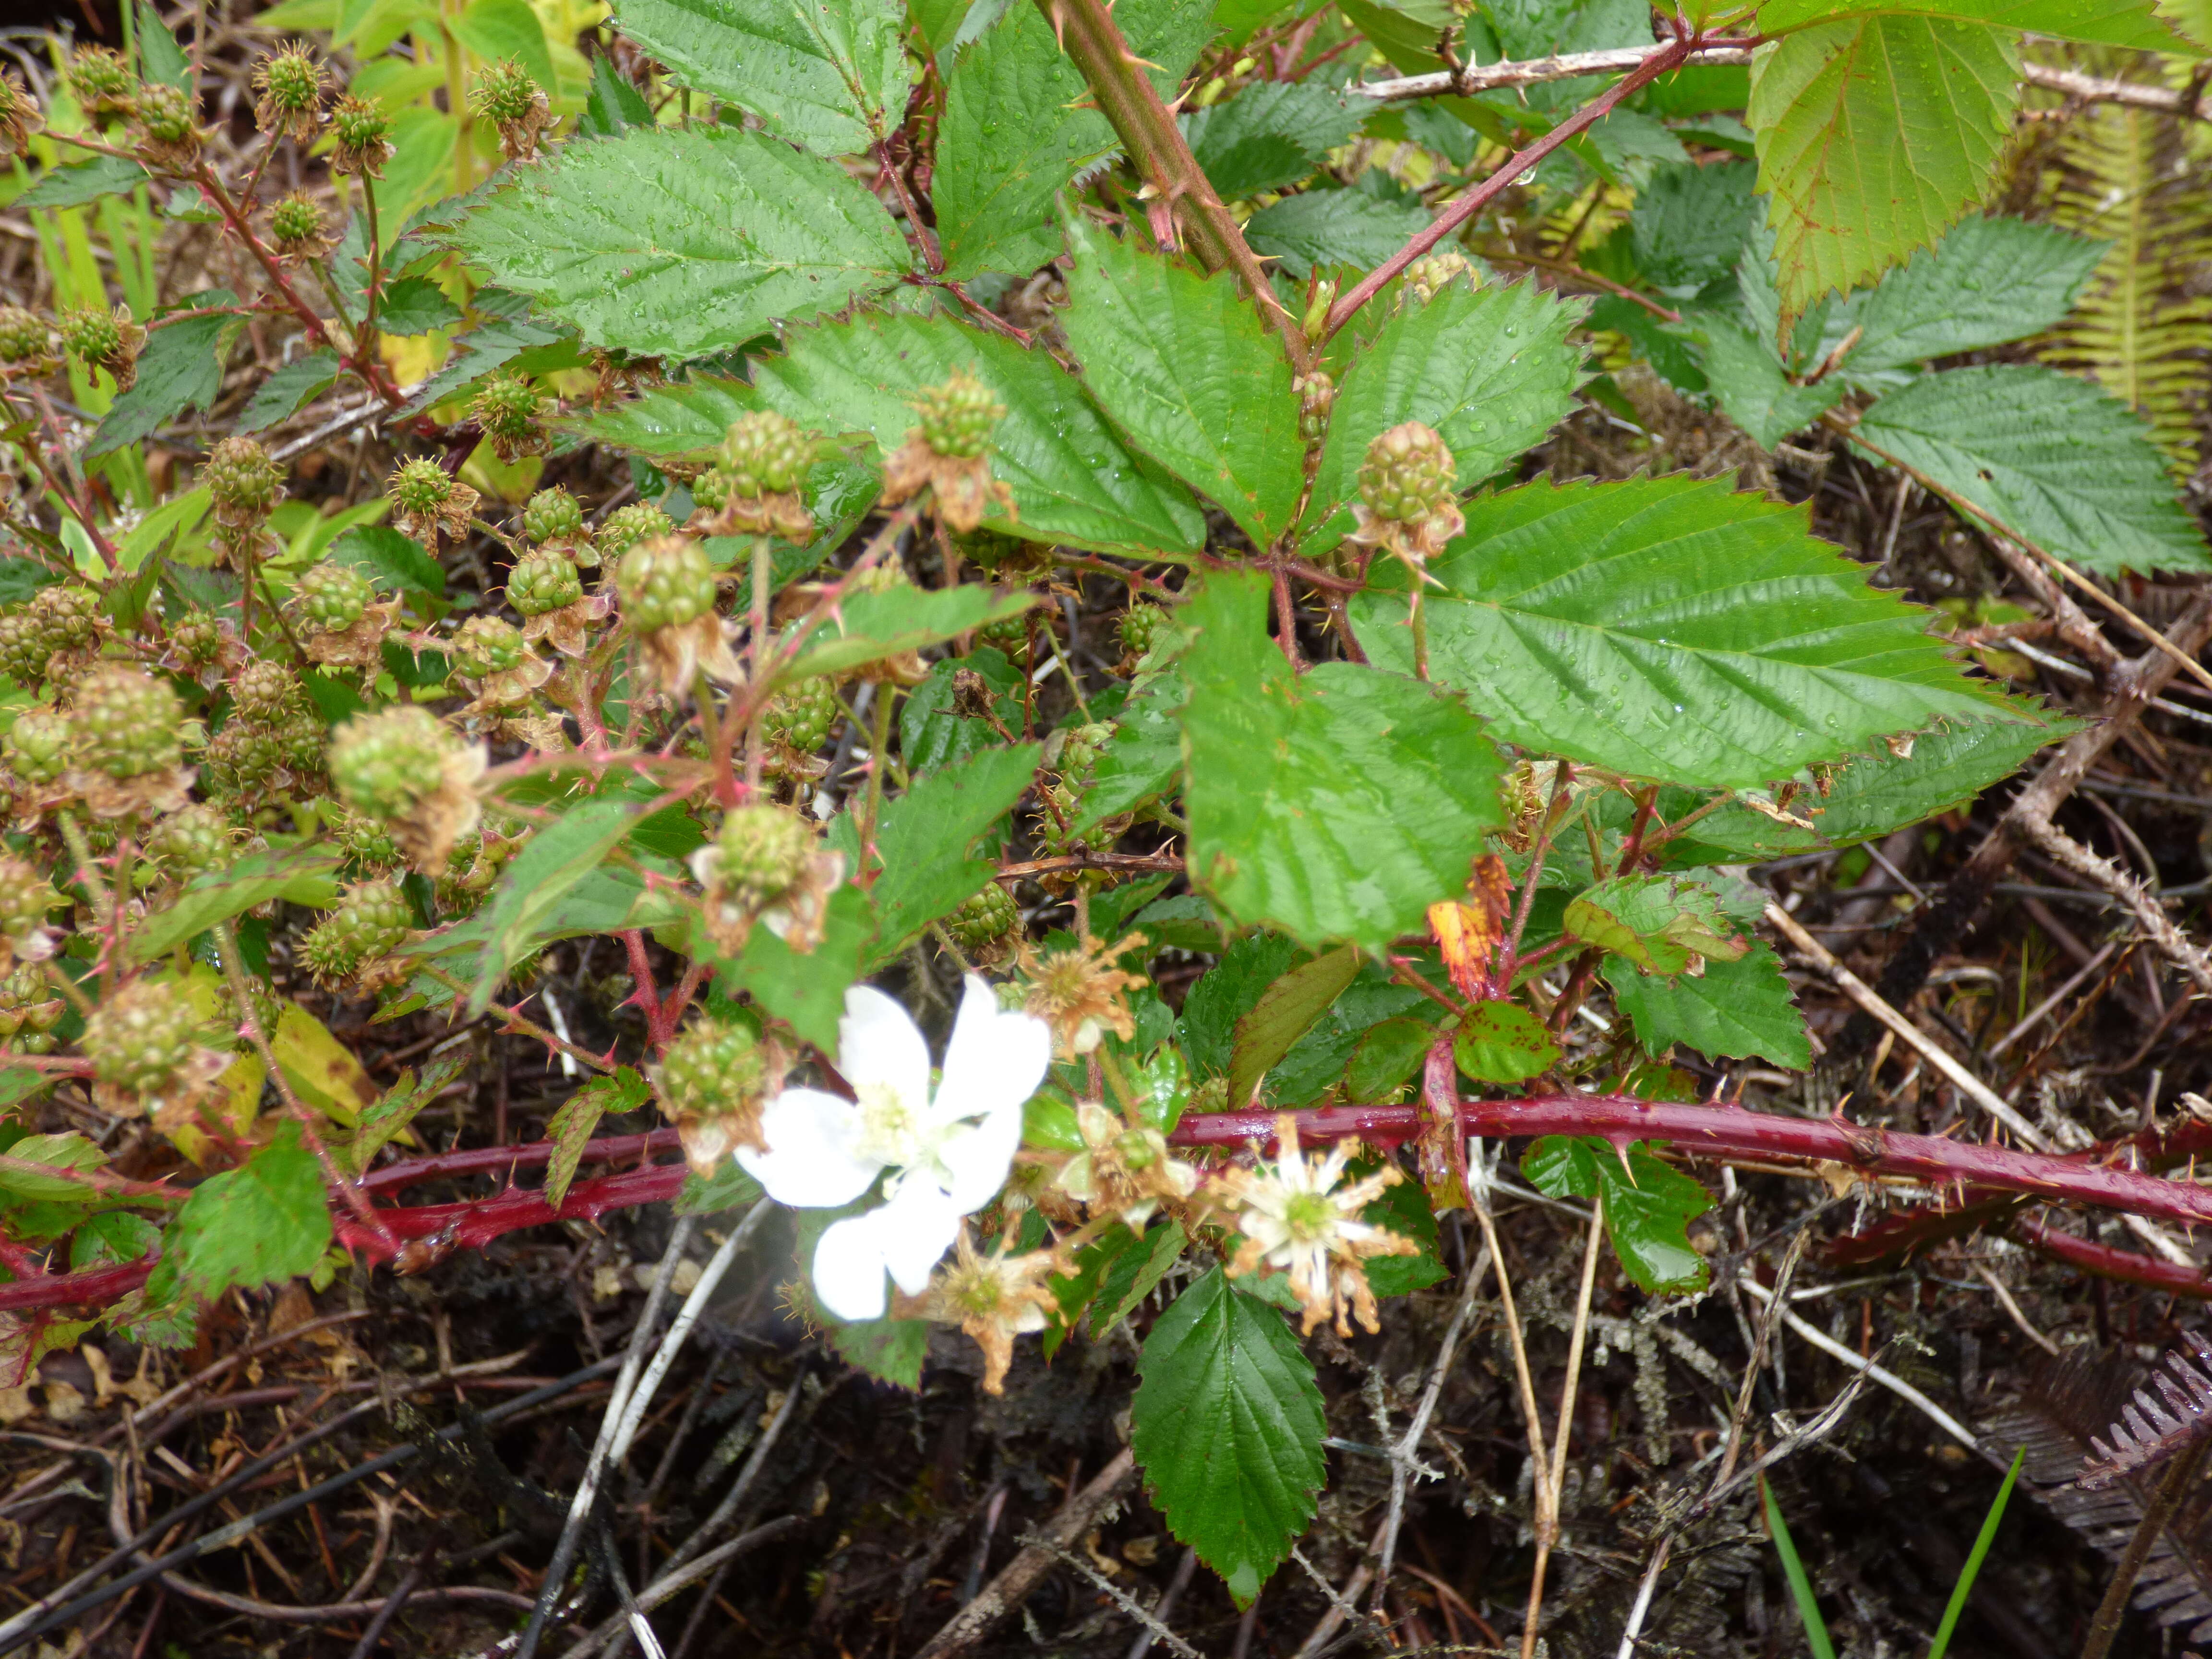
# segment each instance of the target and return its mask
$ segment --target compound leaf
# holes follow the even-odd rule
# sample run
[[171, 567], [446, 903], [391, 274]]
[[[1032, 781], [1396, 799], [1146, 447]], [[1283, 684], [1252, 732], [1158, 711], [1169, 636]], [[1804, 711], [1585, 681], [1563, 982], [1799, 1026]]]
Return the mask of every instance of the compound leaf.
[[589, 343], [650, 355], [689, 357], [734, 348], [765, 331], [772, 320], [805, 318], [842, 305], [854, 292], [888, 285], [909, 267], [910, 254], [893, 222], [871, 193], [840, 168], [763, 133], [728, 126], [629, 129], [617, 137], [568, 143], [479, 208], [454, 234], [455, 244], [503, 287], [532, 296], [545, 313], [579, 329]]
[[1224, 1578], [1237, 1603], [1248, 1606], [1316, 1514], [1315, 1497], [1326, 1478], [1322, 1448], [1326, 1422], [1312, 1365], [1276, 1310], [1232, 1287], [1217, 1267], [1194, 1283], [1153, 1326], [1139, 1361], [1139, 1382], [1133, 1403], [1131, 1443], [1151, 1497], [1176, 1534]]

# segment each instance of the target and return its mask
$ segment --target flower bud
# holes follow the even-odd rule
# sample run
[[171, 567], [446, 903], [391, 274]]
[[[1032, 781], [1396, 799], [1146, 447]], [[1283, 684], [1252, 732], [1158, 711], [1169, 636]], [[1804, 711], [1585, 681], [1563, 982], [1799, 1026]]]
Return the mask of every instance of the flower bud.
[[1293, 390], [1301, 397], [1299, 430], [1301, 439], [1310, 448], [1320, 444], [1325, 437], [1336, 391], [1335, 383], [1327, 373], [1315, 368], [1294, 380]]

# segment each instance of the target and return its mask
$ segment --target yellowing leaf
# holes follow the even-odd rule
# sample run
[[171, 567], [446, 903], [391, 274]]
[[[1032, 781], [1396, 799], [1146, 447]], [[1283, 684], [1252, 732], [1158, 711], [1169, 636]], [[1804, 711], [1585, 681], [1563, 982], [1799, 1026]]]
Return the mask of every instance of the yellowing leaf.
[[302, 1103], [350, 1127], [366, 1108], [376, 1101], [380, 1093], [358, 1060], [316, 1018], [295, 1004], [287, 1002], [282, 1008], [270, 1047], [283, 1076]]

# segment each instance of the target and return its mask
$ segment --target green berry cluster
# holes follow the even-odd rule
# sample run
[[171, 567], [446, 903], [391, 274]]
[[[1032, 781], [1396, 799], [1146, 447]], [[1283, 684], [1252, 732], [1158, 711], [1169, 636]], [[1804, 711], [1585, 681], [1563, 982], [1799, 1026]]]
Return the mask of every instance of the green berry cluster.
[[246, 719], [268, 723], [277, 723], [294, 712], [307, 707], [306, 691], [296, 674], [283, 662], [263, 659], [248, 663], [229, 684], [235, 712]]
[[1438, 433], [1418, 422], [1407, 422], [1380, 434], [1370, 444], [1357, 477], [1362, 501], [1376, 518], [1399, 522], [1423, 520], [1455, 501], [1455, 462]]
[[523, 526], [526, 538], [535, 544], [576, 538], [584, 533], [583, 511], [573, 495], [564, 488], [556, 486], [538, 491], [532, 496], [524, 512]]
[[0, 306], [0, 364], [17, 364], [34, 362], [51, 356], [54, 343], [53, 330], [46, 319], [36, 312], [16, 305]]
[[198, 135], [196, 101], [188, 92], [164, 82], [150, 82], [140, 85], [131, 103], [134, 125], [141, 142], [160, 152], [172, 153], [197, 148]]
[[403, 514], [420, 517], [432, 516], [453, 497], [456, 481], [435, 461], [422, 457], [404, 460], [392, 476], [387, 490], [388, 497]]
[[720, 452], [722, 467], [729, 480], [729, 489], [745, 497], [796, 491], [802, 486], [814, 459], [817, 447], [811, 434], [787, 417], [771, 410], [746, 412], [729, 427]]
[[99, 594], [90, 589], [71, 585], [55, 585], [41, 589], [30, 603], [30, 613], [44, 632], [49, 654], [80, 651], [93, 644], [97, 638], [102, 605]]
[[535, 449], [541, 442], [539, 424], [544, 402], [527, 380], [519, 375], [501, 373], [490, 375], [480, 385], [469, 411], [503, 459]]
[[301, 573], [295, 593], [302, 613], [324, 632], [344, 632], [360, 622], [374, 598], [374, 587], [369, 579], [356, 569], [325, 561]]
[[46, 922], [46, 916], [62, 900], [46, 875], [25, 860], [11, 855], [0, 855], [0, 935], [19, 945]]
[[270, 225], [272, 238], [279, 253], [293, 255], [319, 252], [325, 240], [325, 222], [323, 209], [307, 192], [299, 190], [283, 198], [270, 209]]
[[665, 1112], [673, 1119], [720, 1115], [743, 1109], [757, 1098], [766, 1082], [766, 1060], [752, 1032], [738, 1022], [702, 1020], [680, 1035], [666, 1049], [655, 1079]]
[[379, 100], [347, 95], [341, 98], [332, 112], [330, 125], [337, 144], [330, 163], [334, 172], [378, 179], [392, 148], [387, 141], [392, 123]]
[[675, 526], [666, 513], [653, 502], [634, 502], [611, 514], [599, 526], [595, 538], [602, 554], [617, 558], [641, 541], [673, 533]]
[[986, 453], [992, 433], [1006, 412], [1006, 406], [996, 399], [988, 386], [967, 370], [957, 370], [945, 383], [924, 389], [914, 400], [924, 442], [938, 455], [957, 459], [974, 459]]
[[714, 609], [716, 576], [702, 547], [695, 540], [679, 537], [662, 537], [639, 544], [626, 554], [614, 573], [624, 617], [639, 635], [691, 622]]
[[773, 744], [809, 754], [823, 746], [842, 712], [833, 684], [828, 678], [814, 677], [800, 681], [772, 697], [763, 714], [763, 730]]
[[506, 589], [507, 602], [525, 617], [533, 617], [561, 609], [582, 599], [582, 580], [576, 566], [564, 555], [555, 550], [538, 549], [525, 554], [510, 569]]
[[449, 639], [449, 651], [457, 671], [470, 678], [480, 680], [520, 667], [530, 653], [520, 630], [502, 618], [478, 615], [465, 621]]
[[0, 613], [0, 671], [20, 684], [33, 687], [44, 678], [46, 661], [52, 653], [47, 642], [46, 631], [38, 618], [24, 607], [11, 607]]
[[456, 751], [457, 742], [431, 712], [416, 706], [405, 705], [356, 716], [334, 734], [326, 757], [330, 773], [344, 802], [356, 811], [381, 820], [400, 818], [442, 787], [447, 760]]
[[719, 514], [727, 503], [732, 495], [733, 482], [732, 475], [726, 469], [717, 466], [709, 468], [690, 481], [689, 488], [695, 507], [709, 514]]
[[79, 106], [88, 113], [99, 114], [128, 110], [138, 88], [137, 78], [118, 51], [92, 46], [77, 50], [69, 67], [68, 83]]
[[65, 309], [58, 318], [58, 331], [64, 348], [82, 362], [88, 364], [105, 364], [119, 356], [124, 349], [122, 324], [112, 313], [94, 306]]
[[220, 622], [208, 611], [196, 609], [187, 611], [169, 626], [169, 641], [177, 653], [185, 663], [204, 666], [220, 659], [225, 642], [224, 630]]
[[58, 1044], [52, 1030], [67, 1012], [64, 1002], [55, 993], [43, 968], [26, 963], [0, 980], [0, 1036], [9, 1051], [33, 1054], [49, 1053]]
[[284, 472], [258, 442], [249, 437], [234, 435], [217, 441], [199, 480], [209, 490], [220, 522], [240, 526], [264, 519], [283, 497]]
[[349, 864], [362, 871], [378, 874], [398, 869], [405, 864], [404, 854], [387, 828], [366, 815], [339, 809], [331, 825], [339, 847]]
[[963, 948], [972, 951], [984, 950], [1013, 933], [1020, 925], [1021, 917], [1013, 898], [999, 882], [992, 880], [951, 914], [946, 923], [948, 933]]
[[147, 837], [144, 852], [164, 872], [181, 880], [224, 867], [230, 862], [235, 846], [235, 833], [228, 815], [211, 803], [194, 802], [164, 816]]
[[397, 883], [386, 878], [354, 884], [343, 891], [338, 907], [308, 933], [301, 948], [301, 960], [319, 981], [328, 984], [353, 977], [363, 964], [386, 956], [406, 938], [412, 917], [405, 897]]
[[477, 114], [501, 125], [522, 122], [531, 116], [542, 93], [536, 81], [517, 61], [509, 60], [486, 67], [469, 94], [469, 101]]
[[278, 52], [264, 58], [255, 71], [252, 82], [260, 96], [256, 106], [257, 120], [265, 132], [288, 132], [302, 140], [312, 138], [319, 124], [325, 78], [322, 67], [306, 46], [295, 41]]
[[128, 984], [88, 1016], [81, 1046], [91, 1060], [94, 1082], [138, 1097], [158, 1094], [179, 1081], [203, 1037], [203, 1024], [185, 993], [173, 982], [139, 980]]
[[175, 691], [165, 682], [138, 669], [119, 664], [102, 664], [78, 682], [70, 716], [76, 759], [82, 766], [119, 781], [176, 767], [181, 757], [181, 709]]
[[20, 781], [35, 787], [54, 784], [66, 774], [71, 763], [72, 725], [69, 716], [52, 708], [33, 708], [20, 714], [3, 740], [8, 768]]
[[1132, 658], [1139, 658], [1151, 648], [1157, 636], [1159, 625], [1166, 613], [1164, 608], [1155, 604], [1140, 603], [1131, 605], [1118, 623], [1118, 635], [1126, 653]]
[[724, 897], [753, 911], [787, 892], [801, 876], [815, 838], [807, 826], [793, 811], [771, 804], [756, 803], [729, 809], [717, 836], [720, 858], [714, 874]]

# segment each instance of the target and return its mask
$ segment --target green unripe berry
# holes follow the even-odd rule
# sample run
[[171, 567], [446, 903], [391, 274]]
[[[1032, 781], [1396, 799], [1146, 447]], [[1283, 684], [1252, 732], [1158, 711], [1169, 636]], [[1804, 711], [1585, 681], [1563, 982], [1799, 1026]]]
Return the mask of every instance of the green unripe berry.
[[456, 481], [434, 460], [420, 458], [404, 460], [392, 476], [387, 487], [387, 496], [403, 514], [419, 517], [434, 514], [453, 495]]
[[118, 51], [90, 46], [78, 49], [69, 67], [68, 79], [72, 93], [82, 107], [90, 113], [100, 113], [128, 108], [137, 88], [137, 80]]
[[367, 577], [352, 568], [325, 562], [311, 567], [301, 574], [295, 591], [301, 610], [317, 627], [326, 632], [343, 632], [360, 622], [374, 597], [374, 587]]
[[1113, 726], [1095, 721], [1063, 729], [1055, 764], [1063, 781], [1085, 779], [1113, 736]]
[[0, 934], [19, 945], [44, 923], [51, 912], [62, 900], [45, 874], [22, 859], [0, 854]]
[[815, 677], [801, 681], [773, 696], [763, 714], [763, 730], [772, 743], [809, 754], [823, 745], [842, 712], [831, 681], [824, 677]]
[[433, 714], [419, 706], [407, 705], [356, 716], [337, 732], [327, 750], [328, 769], [343, 800], [355, 810], [382, 821], [402, 817], [442, 786], [447, 758], [455, 751], [455, 741]]
[[950, 458], [971, 459], [985, 454], [992, 433], [1006, 412], [1006, 406], [994, 398], [988, 387], [965, 370], [957, 370], [945, 383], [922, 390], [914, 402], [924, 441], [935, 453]]
[[555, 486], [533, 494], [525, 510], [523, 526], [525, 536], [534, 544], [576, 538], [584, 532], [584, 516], [580, 504], [566, 488]]
[[787, 892], [800, 877], [815, 840], [810, 829], [793, 811], [774, 805], [753, 804], [731, 808], [725, 816], [717, 841], [720, 856], [714, 870], [715, 880], [725, 897], [753, 910]]
[[680, 1035], [666, 1050], [655, 1079], [666, 1114], [673, 1119], [716, 1116], [743, 1109], [757, 1098], [766, 1082], [766, 1062], [756, 1038], [744, 1026], [732, 1022], [703, 1020]]
[[1150, 604], [1133, 604], [1126, 611], [1118, 625], [1119, 636], [1126, 652], [1132, 657], [1140, 657], [1150, 649], [1157, 635], [1159, 624], [1165, 614], [1162, 607]]
[[817, 446], [813, 435], [793, 421], [773, 410], [757, 410], [743, 415], [729, 427], [720, 451], [722, 467], [730, 478], [730, 488], [743, 496], [754, 497], [770, 493], [787, 493], [799, 490], [811, 466]]
[[543, 400], [526, 380], [518, 375], [497, 373], [483, 381], [469, 409], [488, 441], [512, 450], [536, 444]]
[[133, 112], [137, 131], [145, 143], [171, 149], [192, 145], [198, 138], [197, 112], [194, 100], [186, 91], [165, 82], [151, 82], [141, 84], [133, 100]]
[[59, 318], [58, 329], [64, 348], [83, 363], [104, 362], [121, 353], [124, 343], [121, 325], [112, 313], [95, 307], [65, 310]]
[[181, 753], [181, 710], [174, 690], [165, 682], [139, 670], [118, 664], [102, 664], [78, 684], [70, 716], [78, 764], [121, 781], [177, 766]]
[[249, 437], [229, 436], [216, 442], [199, 480], [208, 489], [220, 522], [230, 525], [247, 524], [266, 517], [283, 497], [284, 472], [258, 442]]
[[51, 355], [54, 331], [40, 313], [16, 305], [0, 306], [0, 363], [15, 363], [31, 362]]
[[1014, 901], [1000, 883], [993, 880], [955, 910], [945, 924], [951, 935], [962, 947], [972, 951], [982, 950], [1011, 933], [1020, 926], [1020, 915]]
[[285, 713], [273, 726], [272, 732], [285, 768], [306, 779], [319, 779], [323, 770], [325, 744], [328, 735], [323, 720], [313, 708], [303, 703]]
[[1029, 654], [1030, 623], [1026, 615], [1018, 615], [985, 623], [976, 630], [978, 642], [998, 647], [1017, 663], [1024, 661]]
[[42, 589], [32, 599], [28, 612], [44, 631], [48, 653], [80, 650], [92, 644], [97, 636], [101, 603], [99, 595], [89, 589], [70, 585], [53, 585]]
[[126, 986], [88, 1015], [80, 1045], [91, 1060], [95, 1082], [140, 1097], [157, 1093], [179, 1081], [203, 1035], [202, 1024], [186, 995], [173, 982], [139, 980]]
[[0, 613], [0, 671], [21, 686], [33, 687], [43, 678], [47, 659], [52, 655], [44, 626], [26, 607], [15, 607]]
[[312, 252], [321, 246], [325, 234], [325, 218], [321, 206], [304, 191], [293, 192], [280, 199], [270, 210], [270, 231], [278, 252], [285, 253]]
[[688, 623], [713, 610], [715, 598], [715, 574], [702, 547], [696, 541], [679, 537], [662, 537], [640, 544], [625, 556], [616, 569], [616, 580], [625, 618], [637, 633], [644, 634]]
[[596, 541], [602, 554], [617, 558], [642, 540], [673, 533], [673, 520], [657, 505], [648, 502], [635, 502], [608, 515], [597, 532]]
[[20, 714], [3, 742], [9, 768], [20, 781], [34, 787], [53, 783], [62, 778], [71, 766], [71, 721], [68, 715], [50, 708], [34, 708]]
[[302, 945], [302, 960], [317, 979], [326, 982], [351, 977], [365, 963], [385, 956], [406, 939], [412, 918], [404, 895], [395, 882], [381, 879], [352, 884], [342, 896], [338, 908], [312, 930]]
[[534, 78], [519, 63], [510, 60], [486, 67], [470, 94], [470, 102], [478, 114], [501, 125], [522, 122], [532, 115], [541, 91]]
[[525, 617], [534, 617], [564, 607], [582, 599], [582, 580], [575, 565], [564, 555], [555, 550], [537, 549], [521, 556], [510, 569], [506, 591], [507, 602]]
[[403, 853], [387, 829], [373, 819], [356, 812], [340, 811], [332, 826], [338, 845], [349, 864], [373, 873], [398, 869], [406, 862]]
[[349, 94], [341, 98], [332, 112], [330, 126], [337, 144], [331, 163], [334, 171], [380, 178], [381, 169], [392, 149], [387, 139], [392, 122], [377, 99], [362, 99]]
[[[216, 1041], [222, 1041], [224, 1034], [228, 1034], [228, 1047], [242, 1050], [251, 1045], [244, 1032], [245, 1018], [234, 988], [227, 975], [216, 991]], [[273, 988], [265, 979], [243, 975], [256, 1027], [264, 1040], [272, 1038], [282, 1012], [282, 1004]]]
[[240, 716], [265, 723], [275, 721], [304, 703], [305, 690], [294, 671], [281, 662], [261, 658], [247, 664], [229, 684], [234, 705]]
[[251, 796], [269, 787], [284, 762], [283, 746], [268, 727], [255, 720], [234, 719], [210, 739], [201, 758], [200, 778], [210, 793], [227, 799]]
[[500, 618], [478, 615], [465, 621], [447, 642], [456, 670], [471, 679], [482, 679], [495, 674], [507, 672], [521, 665], [529, 652], [519, 629]]
[[1408, 421], [1383, 433], [1370, 442], [1357, 477], [1362, 501], [1377, 518], [1401, 522], [1422, 520], [1454, 502], [1455, 462], [1439, 434], [1422, 423]]
[[304, 46], [295, 44], [264, 59], [254, 74], [254, 83], [262, 94], [256, 113], [264, 128], [279, 129], [295, 126], [312, 133], [313, 119], [319, 113], [324, 84], [323, 70]]
[[219, 809], [207, 803], [195, 802], [163, 817], [148, 836], [145, 848], [146, 854], [170, 874], [183, 878], [228, 866], [234, 848], [234, 837], [229, 817]]
[[695, 507], [710, 514], [720, 513], [727, 503], [732, 490], [732, 477], [727, 471], [720, 467], [712, 467], [693, 478], [689, 486]]
[[204, 611], [194, 610], [185, 613], [169, 627], [170, 644], [185, 662], [201, 666], [213, 662], [222, 655], [224, 643], [224, 630], [216, 617]]

